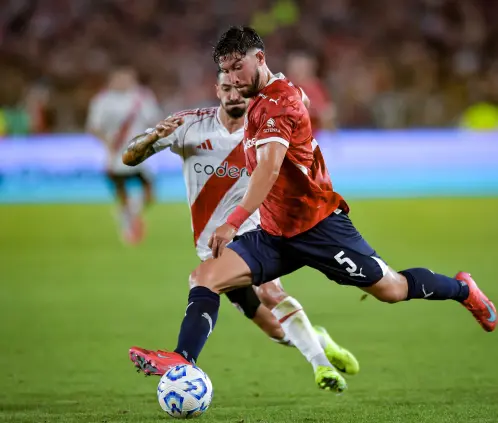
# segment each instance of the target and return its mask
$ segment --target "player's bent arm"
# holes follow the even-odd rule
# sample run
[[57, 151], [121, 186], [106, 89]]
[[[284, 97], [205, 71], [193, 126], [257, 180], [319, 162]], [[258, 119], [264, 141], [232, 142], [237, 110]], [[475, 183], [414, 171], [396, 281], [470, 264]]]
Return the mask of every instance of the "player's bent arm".
[[[184, 123], [184, 119], [179, 116], [169, 116], [169, 117], [160, 122], [152, 129], [147, 130], [146, 133], [139, 135], [133, 139], [123, 154], [122, 159], [124, 164], [131, 166], [136, 166], [157, 152], [173, 144], [173, 140], [168, 138], [174, 137], [173, 133], [175, 133], [176, 129]], [[168, 140], [160, 145], [155, 145], [160, 140]]]
[[281, 167], [287, 151], [288, 144], [285, 140], [278, 138], [274, 138], [280, 142], [264, 140], [257, 150], [257, 159], [258, 163], [250, 178], [248, 188], [241, 202], [228, 217], [226, 223], [217, 228], [211, 236], [209, 240], [208, 245], [212, 250], [213, 257], [217, 258], [222, 254], [227, 243], [233, 239], [241, 225], [259, 208], [266, 198], [276, 181], [279, 175]]
[[240, 204], [247, 212], [251, 215], [259, 208], [265, 199], [279, 176], [280, 170], [287, 151], [287, 146], [278, 142], [269, 142], [262, 145], [257, 148], [257, 159], [258, 163], [251, 176], [247, 191]]
[[145, 160], [157, 152], [152, 145], [157, 142], [159, 137], [156, 131], [152, 131], [148, 133], [141, 134], [132, 139], [132, 140], [123, 154], [122, 159], [123, 163], [129, 166], [135, 166], [141, 163]]

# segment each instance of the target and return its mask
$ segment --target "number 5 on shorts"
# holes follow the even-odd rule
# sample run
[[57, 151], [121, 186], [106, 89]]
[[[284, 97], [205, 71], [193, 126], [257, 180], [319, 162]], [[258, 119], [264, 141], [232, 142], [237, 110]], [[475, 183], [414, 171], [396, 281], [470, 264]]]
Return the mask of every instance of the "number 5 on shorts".
[[344, 264], [345, 263], [350, 266], [346, 268], [346, 271], [351, 274], [352, 273], [356, 272], [357, 268], [357, 266], [351, 259], [347, 257], [343, 257], [345, 253], [343, 252], [345, 251], [341, 251], [334, 256], [334, 257], [336, 261], [340, 264]]

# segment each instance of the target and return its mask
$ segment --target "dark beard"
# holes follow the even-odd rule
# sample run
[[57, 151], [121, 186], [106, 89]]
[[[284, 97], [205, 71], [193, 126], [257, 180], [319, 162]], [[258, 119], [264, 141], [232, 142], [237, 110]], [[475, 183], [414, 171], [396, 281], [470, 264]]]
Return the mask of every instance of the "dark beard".
[[242, 117], [245, 114], [246, 110], [246, 108], [244, 107], [233, 107], [229, 109], [227, 108], [225, 108], [226, 113], [232, 118], [236, 118], [235, 119]]
[[260, 75], [257, 71], [253, 82], [248, 88], [248, 92], [240, 95], [245, 98], [250, 98], [254, 97], [258, 94], [259, 90], [258, 88], [260, 83]]

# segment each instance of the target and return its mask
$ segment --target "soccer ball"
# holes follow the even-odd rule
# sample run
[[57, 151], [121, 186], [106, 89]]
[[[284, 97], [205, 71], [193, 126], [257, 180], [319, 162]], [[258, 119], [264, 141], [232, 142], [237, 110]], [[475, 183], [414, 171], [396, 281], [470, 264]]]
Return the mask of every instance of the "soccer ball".
[[172, 368], [162, 376], [158, 385], [157, 395], [160, 406], [170, 417], [181, 419], [193, 418], [202, 415], [208, 408], [212, 400], [213, 394], [212, 384], [208, 376], [199, 367], [188, 364], [184, 364]]

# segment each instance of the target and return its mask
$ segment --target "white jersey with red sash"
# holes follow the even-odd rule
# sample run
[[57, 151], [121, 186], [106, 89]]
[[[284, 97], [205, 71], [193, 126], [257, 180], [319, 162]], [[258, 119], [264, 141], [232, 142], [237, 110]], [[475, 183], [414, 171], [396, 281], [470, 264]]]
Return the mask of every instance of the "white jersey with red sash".
[[161, 118], [161, 111], [154, 96], [151, 91], [143, 88], [137, 88], [127, 91], [117, 91], [105, 90], [98, 95], [91, 101], [87, 125], [87, 129], [101, 134], [105, 139], [109, 154], [108, 161], [108, 170], [117, 174], [135, 173], [138, 169], [122, 164], [122, 153], [131, 138], [142, 131], [144, 127], [155, 125]]
[[[199, 258], [205, 260], [211, 257], [211, 251], [207, 246], [209, 238], [216, 228], [224, 223], [227, 218], [242, 199], [247, 189], [249, 181], [249, 176], [246, 169], [243, 142], [243, 128], [231, 134], [221, 123], [219, 117], [219, 107], [189, 110], [174, 115], [184, 117], [184, 124], [169, 136], [158, 141], [154, 146], [156, 152], [168, 148], [183, 158], [183, 171], [191, 213], [194, 240]], [[239, 234], [255, 229], [259, 223], [259, 213], [255, 212], [244, 224], [240, 229]]]

